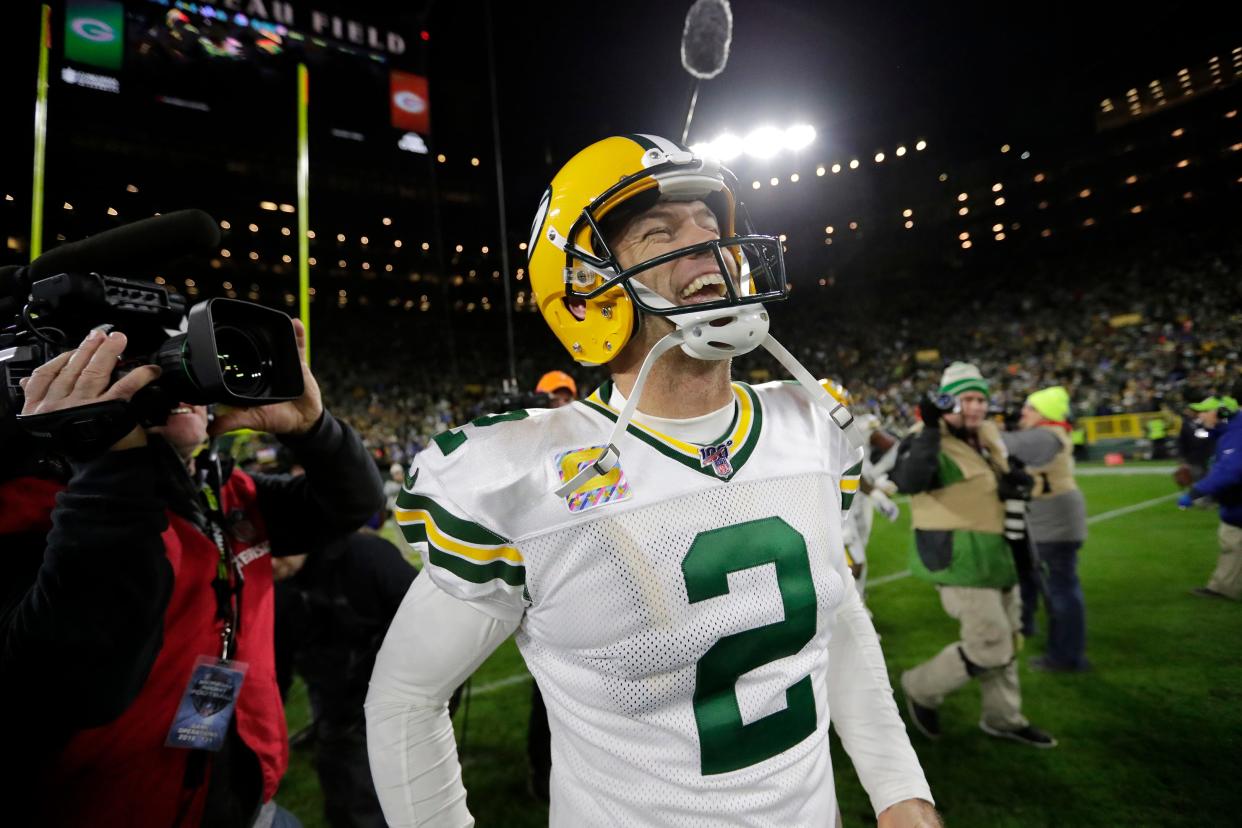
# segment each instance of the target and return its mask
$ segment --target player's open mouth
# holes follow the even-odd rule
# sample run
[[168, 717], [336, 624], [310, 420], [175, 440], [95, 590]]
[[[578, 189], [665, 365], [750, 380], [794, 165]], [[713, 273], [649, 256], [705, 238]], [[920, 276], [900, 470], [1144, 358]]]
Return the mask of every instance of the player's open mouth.
[[172, 408], [169, 412], [170, 416], [180, 414], [189, 414], [193, 413], [193, 408], [186, 406], [177, 406], [179, 407]]
[[710, 273], [701, 275], [692, 280], [679, 294], [679, 299], [682, 304], [691, 304], [709, 302], [722, 298], [726, 295], [724, 279], [720, 273]]

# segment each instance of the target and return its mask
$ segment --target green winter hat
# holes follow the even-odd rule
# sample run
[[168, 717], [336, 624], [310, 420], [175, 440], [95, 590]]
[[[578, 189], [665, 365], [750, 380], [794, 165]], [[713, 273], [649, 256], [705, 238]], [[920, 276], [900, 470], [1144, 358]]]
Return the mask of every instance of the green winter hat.
[[977, 366], [971, 363], [958, 361], [948, 366], [942, 376], [939, 393], [956, 396], [967, 391], [977, 391], [986, 396], [990, 396], [988, 383], [982, 376]]

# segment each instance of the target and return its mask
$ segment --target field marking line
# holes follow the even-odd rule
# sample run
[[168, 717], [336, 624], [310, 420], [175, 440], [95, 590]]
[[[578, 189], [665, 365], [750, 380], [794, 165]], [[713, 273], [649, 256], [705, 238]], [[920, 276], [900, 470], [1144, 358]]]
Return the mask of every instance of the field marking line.
[[473, 697], [489, 694], [503, 688], [531, 681], [532, 677], [529, 673], [513, 674], [505, 678], [477, 686], [471, 685], [469, 691], [469, 695]]
[[[1088, 517], [1087, 521], [1088, 525], [1105, 521], [1148, 508], [1154, 505], [1174, 499], [1180, 495], [1179, 491], [1168, 494]], [[912, 575], [908, 569], [899, 572], [874, 578], [867, 579], [867, 587], [877, 586], [903, 579]]]

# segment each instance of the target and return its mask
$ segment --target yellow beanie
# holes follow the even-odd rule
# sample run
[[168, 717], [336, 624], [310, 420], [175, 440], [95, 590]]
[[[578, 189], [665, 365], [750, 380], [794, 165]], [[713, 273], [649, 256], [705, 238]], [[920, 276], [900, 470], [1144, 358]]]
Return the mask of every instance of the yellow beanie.
[[1070, 401], [1068, 393], [1063, 386], [1053, 386], [1035, 392], [1028, 396], [1025, 402], [1042, 415], [1045, 419], [1058, 422], [1067, 421], [1070, 410]]

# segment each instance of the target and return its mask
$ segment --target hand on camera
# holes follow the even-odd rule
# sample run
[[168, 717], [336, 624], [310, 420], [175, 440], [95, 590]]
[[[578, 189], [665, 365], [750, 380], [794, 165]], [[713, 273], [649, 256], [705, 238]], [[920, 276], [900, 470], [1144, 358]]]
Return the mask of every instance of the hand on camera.
[[301, 362], [304, 391], [301, 397], [294, 400], [250, 408], [233, 408], [222, 405], [217, 405], [215, 418], [208, 431], [213, 436], [240, 429], [248, 429], [276, 434], [302, 435], [309, 432], [324, 411], [319, 387], [307, 364], [305, 329], [299, 319], [291, 319]]
[[[26, 417], [115, 400], [130, 400], [136, 392], [160, 376], [160, 369], [154, 365], [140, 366], [112, 384], [112, 374], [127, 343], [125, 335], [117, 331], [108, 335], [93, 329], [77, 349], [64, 353], [35, 369], [31, 376], [20, 381], [25, 397], [21, 414]], [[136, 427], [112, 446], [111, 450], [121, 450], [146, 445], [146, 432]]]
[[925, 429], [932, 430], [937, 428], [943, 412], [934, 401], [925, 398], [919, 402], [918, 410]]

